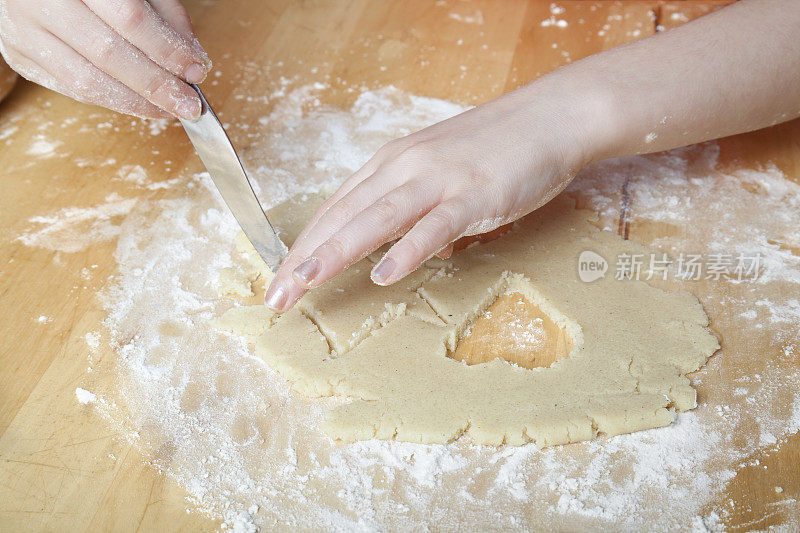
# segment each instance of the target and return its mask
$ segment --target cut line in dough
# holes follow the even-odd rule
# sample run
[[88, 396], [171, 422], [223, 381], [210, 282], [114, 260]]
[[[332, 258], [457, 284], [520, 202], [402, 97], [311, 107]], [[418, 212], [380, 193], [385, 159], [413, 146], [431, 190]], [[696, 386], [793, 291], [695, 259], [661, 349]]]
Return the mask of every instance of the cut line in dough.
[[[330, 410], [323, 427], [331, 437], [347, 441], [378, 438], [441, 444], [465, 435], [477, 443], [519, 445], [528, 442], [547, 446], [669, 425], [676, 412], [696, 407], [696, 394], [685, 375], [701, 367], [720, 345], [708, 328], [708, 318], [696, 298], [687, 292], [666, 292], [640, 281], [616, 280], [612, 274], [587, 284], [577, 277], [577, 260], [582, 251], [591, 250], [611, 261], [620, 253], [648, 253], [647, 249], [596, 228], [586, 220], [592, 215], [575, 209], [570, 201], [561, 197], [516, 224], [513, 230], [496, 240], [461, 251], [448, 260], [430, 262], [401, 283], [381, 288], [369, 282], [370, 257], [305, 296], [292, 311], [270, 318], [255, 346], [256, 354], [290, 381], [295, 389], [310, 396], [342, 396], [351, 400]], [[524, 369], [499, 359], [470, 366], [449, 357], [468, 328], [499, 296], [507, 292], [521, 293], [566, 332], [573, 345], [570, 355], [545, 368]], [[245, 241], [239, 246], [252, 263], [251, 273], [267, 279], [269, 273]]]

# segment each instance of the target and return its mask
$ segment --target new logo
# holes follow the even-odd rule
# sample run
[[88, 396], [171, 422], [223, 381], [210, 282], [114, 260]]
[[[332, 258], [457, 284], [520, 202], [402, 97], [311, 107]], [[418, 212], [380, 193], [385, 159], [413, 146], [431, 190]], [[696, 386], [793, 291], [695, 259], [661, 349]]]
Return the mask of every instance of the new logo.
[[608, 263], [601, 255], [589, 250], [585, 250], [579, 255], [578, 262], [578, 274], [581, 281], [589, 283], [601, 278], [604, 276], [608, 269]]

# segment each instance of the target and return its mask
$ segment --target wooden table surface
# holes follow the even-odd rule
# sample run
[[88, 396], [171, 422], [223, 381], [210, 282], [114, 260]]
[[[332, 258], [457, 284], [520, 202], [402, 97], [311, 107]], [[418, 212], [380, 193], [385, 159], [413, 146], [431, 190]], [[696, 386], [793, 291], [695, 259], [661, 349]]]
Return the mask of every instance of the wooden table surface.
[[[219, 523], [187, 510], [184, 491], [149, 466], [146, 457], [75, 400], [75, 391], [87, 375], [85, 332], [97, 329], [105, 314], [96, 294], [116, 268], [113, 238], [72, 254], [27, 246], [15, 238], [26, 230], [30, 219], [69, 206], [95, 205], [115, 191], [157, 198], [161, 192], [126, 189], [123, 182], [110, 180], [103, 162], [112, 157], [118, 166], [155, 160], [147, 172], [167, 179], [201, 167], [180, 129], [168, 128], [159, 136], [145, 135], [142, 122], [78, 103], [22, 81], [0, 107], [0, 146], [3, 193], [0, 197], [0, 293], [2, 297], [0, 340], [0, 530], [211, 530]], [[596, 2], [560, 1], [567, 27], [540, 25], [550, 14], [550, 2], [534, 1], [332, 1], [188, 0], [187, 4], [199, 35], [223, 75], [203, 87], [222, 115], [239, 116], [245, 103], [233, 97], [236, 88], [266, 86], [266, 81], [240, 67], [250, 62], [276, 65], [271, 75], [295, 76], [310, 83], [326, 75], [332, 84], [325, 94], [326, 103], [345, 106], [355, 97], [346, 87], [394, 85], [409, 92], [471, 104], [487, 101], [565, 63], [698, 17], [726, 2], [656, 1]], [[768, 468], [743, 466], [726, 488], [722, 504], [733, 507], [725, 525], [731, 528], [763, 528], [786, 520], [769, 504], [776, 500], [775, 485], [783, 486], [782, 498], [800, 498], [800, 436], [796, 434], [752, 457]], [[721, 141], [721, 164], [749, 168], [772, 162], [794, 181], [800, 179], [800, 123], [796, 122]], [[57, 144], [58, 157], [33, 157], [25, 152], [43, 131]], [[82, 124], [107, 124], [106, 135], [87, 134]], [[236, 145], [246, 150], [248, 140], [241, 129], [231, 129]], [[652, 233], [655, 229], [631, 227], [631, 239], [639, 231]]]

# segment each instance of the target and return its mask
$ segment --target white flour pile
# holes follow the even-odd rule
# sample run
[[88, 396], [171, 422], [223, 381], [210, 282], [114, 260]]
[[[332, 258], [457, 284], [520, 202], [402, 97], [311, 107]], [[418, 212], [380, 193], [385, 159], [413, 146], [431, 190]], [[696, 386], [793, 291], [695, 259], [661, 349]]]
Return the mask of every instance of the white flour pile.
[[[244, 531], [278, 526], [329, 530], [464, 529], [634, 530], [715, 529], [719, 517], [705, 506], [719, 496], [741, 460], [763, 443], [737, 438], [736, 431], [743, 422], [756, 423], [765, 442], [774, 442], [799, 427], [800, 396], [786, 404], [785, 391], [800, 391], [800, 376], [776, 369], [775, 359], [797, 357], [800, 310], [797, 300], [800, 267], [789, 247], [798, 245], [800, 189], [773, 170], [727, 175], [714, 170], [718, 148], [708, 145], [656, 157], [635, 157], [598, 164], [582, 173], [568, 192], [601, 212], [601, 221], [616, 230], [621, 184], [628, 178], [633, 211], [641, 220], [672, 225], [676, 237], [647, 243], [669, 252], [758, 251], [766, 256], [765, 273], [757, 284], [715, 282], [726, 287], [713, 295], [708, 281], [686, 286], [702, 299], [712, 319], [726, 330], [767, 340], [775, 354], [721, 352], [698, 377], [702, 403], [696, 411], [680, 415], [672, 427], [540, 451], [531, 445], [515, 448], [476, 447], [463, 442], [436, 446], [376, 441], [342, 445], [331, 442], [318, 428], [327, 402], [307, 400], [291, 392], [284, 381], [254, 357], [243, 340], [218, 333], [208, 323], [233, 303], [218, 300], [215, 282], [220, 269], [230, 265], [236, 225], [205, 175], [180, 179], [173, 198], [104, 207], [126, 218], [112, 229], [93, 230], [92, 219], [84, 220], [99, 239], [118, 235], [118, 272], [103, 296], [108, 315], [107, 324], [118, 354], [116, 390], [96, 390], [96, 407], [136, 442], [152, 451], [155, 464], [186, 489], [194, 505]], [[336, 110], [313, 105], [320, 85], [288, 91], [268, 117], [250, 125], [244, 157], [264, 205], [270, 206], [298, 192], [311, 192], [337, 184], [360, 166], [382, 143], [459, 112], [461, 107], [443, 101], [409, 96], [391, 88], [363, 93], [351, 110]], [[721, 220], [714, 233], [692, 226], [692, 218], [710, 204]], [[146, 189], [147, 174], [130, 167], [119, 178]], [[31, 245], [48, 246], [47, 232], [27, 235]], [[750, 311], [732, 316], [727, 311], [734, 303]], [[56, 228], [70, 213], [57, 213]], [[727, 382], [718, 372], [724, 357]]]

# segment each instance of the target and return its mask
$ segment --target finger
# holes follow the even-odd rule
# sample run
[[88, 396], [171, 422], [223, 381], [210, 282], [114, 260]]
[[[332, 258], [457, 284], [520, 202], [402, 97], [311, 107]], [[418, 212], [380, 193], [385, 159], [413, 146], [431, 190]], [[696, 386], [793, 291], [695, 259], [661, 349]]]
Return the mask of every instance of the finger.
[[323, 212], [316, 221], [307, 225], [302, 234], [295, 242], [290, 253], [289, 261], [285, 261], [281, 268], [291, 271], [301, 262], [309, 257], [312, 252], [336, 232], [342, 228], [368, 206], [374, 203], [402, 182], [403, 178], [393, 167], [385, 166], [366, 179], [356, 184]]
[[206, 66], [210, 69], [211, 65], [211, 61], [203, 47], [201, 46], [188, 13], [180, 0], [149, 0], [149, 2], [159, 15], [190, 43], [206, 62]]
[[[153, 62], [102, 21], [82, 3], [71, 1], [67, 4], [75, 11], [64, 17], [54, 17], [47, 22], [47, 29], [87, 59], [99, 69], [122, 83], [157, 106], [181, 118], [192, 119], [199, 117], [201, 106], [198, 95], [190, 86]], [[73, 31], [77, 21], [81, 21], [82, 31]]]
[[101, 71], [59, 39], [47, 32], [41, 31], [30, 40], [43, 44], [55, 60], [44, 63], [35, 61], [36, 51], [16, 50], [20, 62], [24, 62], [25, 77], [50, 89], [85, 103], [102, 106], [123, 113], [148, 118], [164, 118], [170, 115], [146, 100], [120, 82]]
[[208, 73], [212, 68], [213, 64], [209, 55], [201, 44], [195, 32], [190, 16], [180, 0], [150, 0], [150, 3], [161, 16], [165, 20], [169, 23], [182, 35], [190, 42], [195, 51], [199, 52]]
[[4, 53], [3, 57], [9, 66], [10, 66], [21, 76], [27, 80], [44, 86], [49, 88], [56, 83], [53, 77], [32, 58], [19, 50], [8, 48], [2, 52]]
[[[302, 243], [322, 216], [334, 205], [362, 182], [377, 172], [381, 166], [403, 151], [403, 139], [396, 139], [385, 144], [360, 168], [342, 184], [334, 194], [323, 202], [309, 221], [304, 229], [296, 239], [295, 244]], [[291, 258], [293, 254], [294, 244], [287, 257]]]
[[404, 277], [414, 270], [440, 250], [463, 234], [474, 214], [463, 200], [453, 199], [438, 205], [413, 226], [384, 256], [372, 270], [371, 275], [372, 281], [379, 285], [389, 285]]
[[[340, 201], [349, 195], [367, 179], [373, 178], [383, 163], [400, 151], [402, 147], [398, 141], [392, 141], [384, 146], [340, 187], [338, 191], [323, 203], [295, 241], [265, 293], [265, 305], [274, 311], [281, 313], [291, 308], [296, 302], [308, 290], [294, 282], [292, 272], [323, 239], [313, 240], [317, 225], [324, 216], [330, 216], [329, 212], [335, 205], [341, 207]], [[386, 193], [392, 187], [381, 188], [369, 203]]]
[[441, 250], [435, 254], [438, 257], [442, 259], [447, 259], [451, 257], [454, 250], [454, 244], [452, 243], [446, 246]]
[[308, 289], [304, 286], [298, 285], [293, 278], [293, 271], [302, 261], [306, 260], [313, 250], [330, 237], [332, 233], [346, 224], [358, 212], [354, 206], [369, 205], [386, 192], [387, 183], [380, 185], [379, 181], [371, 182], [365, 180], [355, 185], [348, 193], [343, 195], [327, 209], [320, 213], [316, 221], [308, 224], [285, 257], [265, 294], [265, 305], [276, 312], [286, 312]]
[[145, 0], [83, 0], [87, 7], [102, 21], [159, 66], [191, 83], [200, 83], [205, 77], [210, 66], [206, 64], [207, 56], [203, 57], [193, 46], [191, 41], [182, 35], [170, 24]]
[[315, 249], [309, 257], [293, 270], [292, 274], [296, 283], [302, 287], [310, 288], [318, 286], [328, 280], [382, 245], [403, 233], [416, 222], [435, 205], [435, 201], [429, 191], [430, 187], [424, 183], [411, 181], [392, 190], [362, 211]]
[[191, 41], [196, 37], [191, 20], [187, 11], [180, 0], [148, 0], [157, 13], [179, 33], [184, 37]]
[[[376, 172], [379, 166], [377, 155], [374, 156], [340, 186], [335, 193], [325, 200], [322, 204], [316, 211], [294, 242], [287, 255], [288, 263], [295, 258], [296, 252], [300, 245], [307, 240], [309, 234], [319, 221], [329, 210], [334, 205], [345, 196], [350, 193], [353, 189]], [[292, 268], [298, 263], [306, 257], [300, 257], [294, 264]]]
[[273, 279], [265, 294], [265, 306], [277, 313], [282, 313], [287, 311], [306, 293], [308, 289], [298, 286], [291, 277], [290, 271], [288, 274], [278, 275]]

